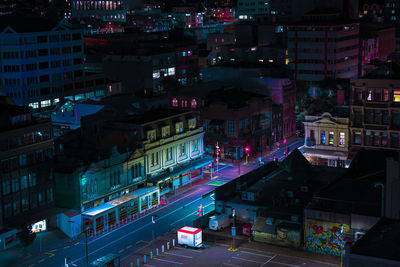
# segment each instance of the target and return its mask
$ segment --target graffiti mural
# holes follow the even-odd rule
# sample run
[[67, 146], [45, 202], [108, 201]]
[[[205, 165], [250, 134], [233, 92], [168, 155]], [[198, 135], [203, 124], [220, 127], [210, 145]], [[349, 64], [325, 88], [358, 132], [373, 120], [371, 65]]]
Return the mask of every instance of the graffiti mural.
[[[312, 251], [325, 254], [331, 254], [339, 256], [344, 248], [345, 242], [351, 242], [348, 238], [343, 236], [345, 233], [349, 232], [349, 225], [331, 222], [315, 220], [311, 219], [307, 219], [306, 222], [304, 234], [304, 240], [306, 249]], [[343, 234], [342, 233], [342, 225], [343, 227]]]

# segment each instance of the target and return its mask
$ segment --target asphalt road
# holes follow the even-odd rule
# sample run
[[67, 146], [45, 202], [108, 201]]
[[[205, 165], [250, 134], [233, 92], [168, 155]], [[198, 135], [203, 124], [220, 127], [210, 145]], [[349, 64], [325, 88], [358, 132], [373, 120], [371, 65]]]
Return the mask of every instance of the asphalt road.
[[[152, 215], [157, 215], [156, 222], [154, 226], [155, 232], [155, 236], [161, 235], [165, 233], [191, 223], [194, 219], [198, 217], [197, 212], [198, 207], [201, 203], [207, 211], [213, 208], [213, 200], [212, 196], [204, 198], [200, 196], [213, 189], [216, 185], [205, 184], [194, 187], [187, 193], [177, 197], [166, 206], [157, 209], [131, 222], [121, 226], [117, 229], [96, 238], [88, 237], [89, 264], [95, 260], [109, 253], [119, 254], [122, 260], [133, 252], [150, 243], [152, 239], [152, 224], [151, 219]], [[85, 245], [85, 239], [81, 239], [63, 247], [45, 252], [37, 256], [33, 256], [24, 262], [20, 262], [17, 266], [64, 266], [64, 261], [66, 257], [70, 257], [71, 262], [79, 266], [86, 266]], [[214, 177], [217, 181], [226, 182], [238, 176], [238, 168], [229, 164], [220, 164], [218, 172]], [[273, 159], [274, 154], [278, 160], [284, 159], [284, 152], [286, 148], [282, 147], [263, 159], [263, 161], [269, 161]], [[241, 163], [241, 175], [259, 166], [258, 162]], [[297, 140], [289, 145], [291, 151], [296, 147], [302, 146], [303, 140]]]

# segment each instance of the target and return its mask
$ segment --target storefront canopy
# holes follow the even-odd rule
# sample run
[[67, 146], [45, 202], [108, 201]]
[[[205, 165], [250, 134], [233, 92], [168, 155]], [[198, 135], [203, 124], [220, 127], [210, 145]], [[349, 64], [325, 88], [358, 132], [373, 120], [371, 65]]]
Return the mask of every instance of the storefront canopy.
[[106, 203], [101, 205], [100, 205], [89, 210], [83, 213], [82, 212], [82, 216], [86, 216], [93, 217], [115, 207], [117, 205]]
[[171, 177], [175, 177], [181, 174], [189, 171], [193, 169], [197, 169], [202, 167], [214, 161], [214, 158], [208, 155], [202, 155], [201, 157], [194, 159], [190, 162], [181, 165], [174, 168], [175, 169], [171, 172], [166, 172], [150, 178], [149, 177], [148, 182], [155, 184], [159, 182], [160, 181], [164, 181]]

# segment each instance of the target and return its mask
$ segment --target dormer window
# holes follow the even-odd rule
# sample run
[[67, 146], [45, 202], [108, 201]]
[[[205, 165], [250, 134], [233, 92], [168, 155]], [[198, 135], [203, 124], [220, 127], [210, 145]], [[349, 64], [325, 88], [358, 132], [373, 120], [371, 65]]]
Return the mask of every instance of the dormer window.
[[177, 133], [182, 133], [183, 131], [183, 122], [179, 122], [175, 124], [176, 132]]
[[189, 129], [192, 130], [190, 129], [195, 129], [196, 127], [196, 119], [194, 118], [188, 120]]
[[155, 140], [156, 140], [156, 130], [154, 129], [152, 130], [147, 131], [147, 139], [151, 142]]
[[162, 137], [164, 138], [170, 136], [170, 126], [166, 126], [162, 127]]

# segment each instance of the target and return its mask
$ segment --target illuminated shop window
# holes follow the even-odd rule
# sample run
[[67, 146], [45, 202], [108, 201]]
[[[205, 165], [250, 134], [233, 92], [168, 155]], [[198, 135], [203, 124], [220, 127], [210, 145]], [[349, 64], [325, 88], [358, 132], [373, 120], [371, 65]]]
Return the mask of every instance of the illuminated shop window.
[[394, 90], [394, 94], [393, 98], [394, 102], [400, 102], [400, 90]]
[[158, 70], [157, 72], [153, 72], [153, 79], [156, 79], [160, 78], [160, 73]]
[[168, 76], [176, 75], [175, 74], [175, 69], [173, 66], [172, 68], [168, 68]]
[[340, 137], [339, 144], [340, 146], [344, 146], [345, 144], [345, 133], [344, 132], [340, 132]]
[[329, 145], [333, 145], [334, 143], [334, 132], [329, 132]]
[[321, 131], [320, 136], [321, 134], [321, 144], [326, 144], [326, 132], [325, 131]]

